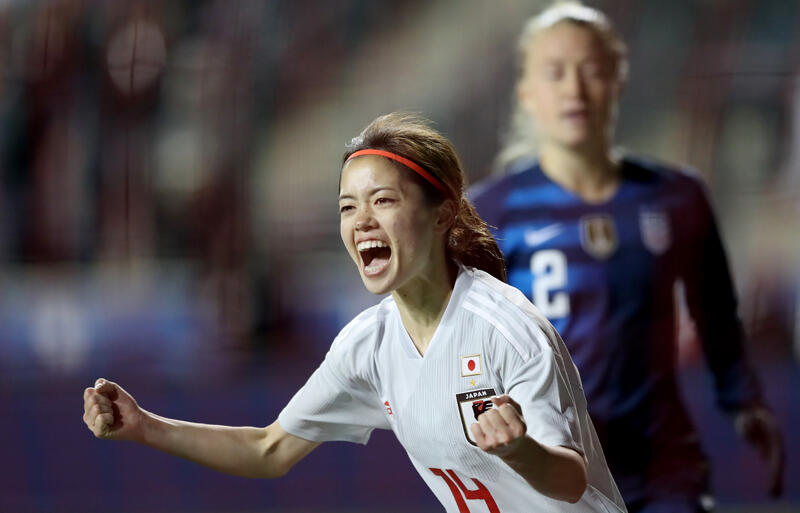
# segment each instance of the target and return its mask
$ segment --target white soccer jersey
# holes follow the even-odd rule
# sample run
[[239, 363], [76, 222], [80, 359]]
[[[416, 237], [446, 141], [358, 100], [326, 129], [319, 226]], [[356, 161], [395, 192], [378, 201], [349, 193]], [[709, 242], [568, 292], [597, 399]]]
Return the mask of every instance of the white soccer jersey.
[[[396, 305], [391, 296], [357, 316], [340, 332], [322, 364], [280, 413], [278, 422], [290, 434], [313, 441], [339, 440], [366, 443], [373, 428], [392, 429], [416, 468], [448, 513], [598, 512], [625, 512], [624, 503], [610, 474], [587, 411], [579, 374], [557, 332], [520, 292], [480, 270], [461, 267], [447, 308], [424, 356], [420, 355], [404, 328]], [[520, 404], [529, 435], [543, 445], [570, 447], [583, 454], [587, 463], [588, 488], [577, 504], [556, 501], [539, 493], [499, 458], [476, 447], [469, 428], [479, 414], [492, 406], [490, 397], [507, 393]]]

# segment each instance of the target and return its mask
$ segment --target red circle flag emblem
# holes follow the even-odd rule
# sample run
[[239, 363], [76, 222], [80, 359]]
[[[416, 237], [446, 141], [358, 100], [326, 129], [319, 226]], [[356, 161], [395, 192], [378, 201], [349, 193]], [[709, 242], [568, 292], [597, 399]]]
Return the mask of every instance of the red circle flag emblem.
[[461, 376], [472, 376], [481, 374], [481, 358], [480, 354], [472, 354], [474, 355], [461, 356]]

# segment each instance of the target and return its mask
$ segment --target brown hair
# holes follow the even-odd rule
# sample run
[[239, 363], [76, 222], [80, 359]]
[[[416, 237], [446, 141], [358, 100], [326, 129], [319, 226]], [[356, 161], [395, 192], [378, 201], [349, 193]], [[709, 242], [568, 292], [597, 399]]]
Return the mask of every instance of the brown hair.
[[[614, 63], [614, 70], [617, 78], [622, 84], [628, 77], [628, 53], [626, 45], [606, 15], [597, 9], [584, 5], [578, 1], [563, 1], [559, 0], [526, 21], [517, 43], [518, 82], [524, 79], [525, 62], [532, 40], [543, 31], [561, 23], [571, 23], [592, 31], [603, 43]], [[529, 114], [523, 110], [515, 93], [514, 104], [506, 133], [503, 139], [503, 144], [494, 164], [495, 170], [505, 170], [515, 161], [534, 157], [537, 151], [536, 132], [533, 122]]]
[[420, 166], [444, 185], [446, 193], [437, 189], [418, 174], [391, 160], [392, 164], [411, 174], [423, 190], [430, 205], [436, 205], [447, 199], [455, 200], [459, 207], [454, 222], [447, 235], [446, 253], [449, 258], [462, 264], [480, 269], [503, 281], [506, 280], [505, 264], [498, 246], [485, 223], [479, 216], [465, 195], [465, 180], [463, 170], [454, 148], [448, 139], [431, 127], [430, 122], [420, 116], [408, 113], [396, 112], [378, 117], [347, 145], [342, 161], [343, 165], [349, 156], [359, 150], [368, 149], [384, 150], [407, 158]]

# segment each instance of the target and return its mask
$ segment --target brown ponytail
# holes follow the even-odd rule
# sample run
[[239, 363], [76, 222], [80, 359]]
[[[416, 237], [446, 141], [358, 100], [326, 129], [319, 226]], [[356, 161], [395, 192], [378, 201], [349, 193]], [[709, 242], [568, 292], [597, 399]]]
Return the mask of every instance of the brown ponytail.
[[458, 212], [454, 224], [449, 233], [447, 249], [450, 257], [464, 265], [477, 268], [485, 271], [502, 281], [506, 281], [506, 270], [504, 260], [497, 244], [486, 224], [479, 216], [471, 203], [462, 193]]
[[506, 281], [505, 264], [501, 253], [485, 222], [481, 219], [465, 195], [464, 188], [464, 173], [454, 148], [448, 139], [432, 128], [428, 120], [414, 114], [397, 112], [378, 117], [347, 145], [343, 160], [343, 164], [351, 154], [364, 149], [375, 149], [387, 151], [411, 160], [444, 185], [446, 192], [440, 191], [422, 177], [409, 170], [425, 192], [426, 197], [431, 204], [438, 204], [447, 199], [457, 201], [459, 208], [453, 225], [448, 232], [446, 252], [449, 258], [466, 266], [478, 268], [501, 280]]

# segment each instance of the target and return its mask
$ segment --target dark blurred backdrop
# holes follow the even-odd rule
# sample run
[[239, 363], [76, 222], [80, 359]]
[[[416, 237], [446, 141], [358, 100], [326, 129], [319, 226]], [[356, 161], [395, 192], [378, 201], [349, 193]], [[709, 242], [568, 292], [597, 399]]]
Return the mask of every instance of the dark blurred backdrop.
[[[203, 0], [5, 0], [0, 2], [0, 263], [0, 512], [107, 512], [441, 511], [390, 433], [375, 433], [368, 447], [326, 443], [280, 481], [263, 482], [223, 476], [142, 447], [95, 440], [82, 422], [82, 390], [101, 375], [121, 383], [148, 409], [168, 416], [213, 423], [267, 425], [319, 362], [337, 331], [357, 312], [379, 300], [365, 292], [339, 241], [336, 201], [339, 165], [344, 144], [377, 115], [398, 109], [422, 112], [454, 141], [472, 182], [490, 173], [508, 119], [515, 78], [515, 40], [524, 22], [543, 2], [472, 0]], [[715, 408], [708, 376], [687, 322], [680, 333], [684, 392], [714, 465], [714, 486], [721, 512], [793, 511], [800, 507], [800, 332], [800, 4], [793, 0], [610, 0], [590, 3], [607, 11], [631, 47], [631, 76], [622, 101], [618, 140], [628, 149], [696, 167], [710, 185], [741, 299], [741, 312], [751, 338], [749, 348], [786, 436], [788, 455], [785, 498], [767, 501], [765, 467], [737, 438], [729, 421]]]

